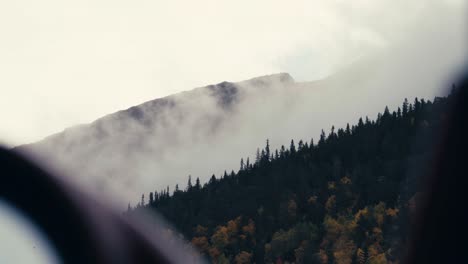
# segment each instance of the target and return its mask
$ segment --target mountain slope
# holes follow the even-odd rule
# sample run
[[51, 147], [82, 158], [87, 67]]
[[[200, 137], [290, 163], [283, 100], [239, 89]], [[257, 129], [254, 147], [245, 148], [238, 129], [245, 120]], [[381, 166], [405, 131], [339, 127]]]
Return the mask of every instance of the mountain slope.
[[189, 179], [188, 187], [184, 190], [177, 189], [172, 193], [168, 190], [152, 192], [144, 196], [140, 204], [134, 209], [129, 208], [127, 215], [134, 216], [145, 209], [161, 213], [197, 247], [199, 252], [215, 263], [394, 263], [400, 260], [408, 233], [408, 216], [412, 211], [420, 190], [419, 179], [430, 173], [430, 164], [437, 141], [435, 136], [443, 123], [451, 97], [438, 98], [433, 102], [415, 99], [413, 103], [404, 102], [398, 110], [391, 112], [387, 109], [373, 121], [359, 119], [356, 125], [331, 130], [329, 134], [322, 133], [317, 143], [299, 141], [277, 150], [271, 149], [268, 141], [253, 163], [242, 161], [240, 170], [217, 178], [213, 175], [203, 186], [198, 179]]
[[[79, 183], [109, 191], [138, 190], [133, 184], [145, 178], [154, 177], [153, 180], [161, 179], [161, 184], [172, 184], [174, 179], [166, 179], [161, 170], [168, 171], [176, 167], [174, 156], [179, 156], [182, 148], [189, 148], [200, 153], [203, 145], [223, 134], [232, 118], [240, 114], [244, 99], [255, 94], [268, 94], [276, 90], [294, 86], [294, 81], [289, 74], [283, 73], [251, 79], [238, 83], [224, 82], [150, 101], [104, 117], [91, 123], [66, 129], [62, 132], [48, 137], [37, 143], [20, 146], [16, 150], [26, 153], [73, 178], [79, 178]], [[122, 194], [126, 199], [135, 193], [130, 192]]]
[[[366, 115], [375, 116], [384, 104], [394, 109], [405, 97], [412, 98], [416, 96], [431, 98], [440, 93], [442, 79], [447, 77], [447, 73], [434, 66], [425, 71], [412, 56], [394, 58], [391, 54], [381, 53], [369, 58], [362, 59], [323, 80], [297, 83], [287, 74], [279, 74], [261, 77], [237, 83], [225, 82], [200, 88], [148, 102], [101, 118], [92, 123], [71, 128], [33, 144], [19, 147], [20, 151], [27, 153], [96, 193], [109, 195], [118, 203], [129, 201], [143, 190], [151, 191], [150, 186], [172, 187], [177, 183], [184, 182], [188, 174], [205, 180], [212, 174], [221, 175], [223, 171], [238, 168], [237, 157], [253, 157], [252, 146], [261, 146], [265, 138], [269, 138], [272, 146], [276, 148], [293, 138], [318, 137], [322, 128], [343, 127], [346, 123]], [[419, 69], [424, 78], [417, 75], [408, 78], [408, 67]]]

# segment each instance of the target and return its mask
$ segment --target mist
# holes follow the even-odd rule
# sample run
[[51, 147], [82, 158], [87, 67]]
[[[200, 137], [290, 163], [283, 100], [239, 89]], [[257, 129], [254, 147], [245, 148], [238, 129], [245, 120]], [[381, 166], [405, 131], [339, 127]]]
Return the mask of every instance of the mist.
[[[218, 179], [225, 171], [238, 170], [240, 159], [254, 161], [256, 149], [264, 147], [267, 138], [273, 149], [288, 145], [292, 139], [297, 143], [300, 139], [310, 142], [312, 137], [317, 142], [321, 129], [328, 133], [331, 127], [344, 127], [347, 123], [356, 124], [359, 118], [367, 116], [372, 119], [387, 106], [394, 111], [407, 97], [411, 102], [415, 97], [429, 99], [446, 94], [460, 70], [466, 63], [466, 38], [464, 28], [465, 13], [461, 2], [445, 1], [428, 4], [417, 1], [410, 5], [396, 3], [377, 5], [361, 1], [354, 6], [333, 5], [335, 12], [325, 20], [335, 21], [329, 30], [336, 30], [346, 22], [352, 29], [349, 34], [321, 41], [319, 36], [309, 36], [301, 47], [308, 46], [313, 39], [317, 38], [311, 57], [300, 55], [306, 53], [303, 48], [295, 50], [286, 60], [278, 59], [274, 67], [266, 69], [265, 76], [244, 81], [228, 82], [202, 87], [161, 98], [101, 118], [89, 124], [72, 127], [36, 143], [17, 148], [52, 170], [119, 207], [138, 202], [142, 193], [162, 190], [169, 186], [171, 193], [177, 183], [183, 190], [190, 174], [193, 182], [198, 176], [203, 184], [214, 174]], [[331, 43], [337, 46], [343, 43], [347, 48], [326, 47]], [[292, 68], [298, 77], [284, 73]], [[110, 92], [105, 100], [113, 100]], [[339, 51], [329, 56], [329, 51]], [[369, 5], [363, 9], [355, 8]], [[252, 74], [259, 73], [257, 68]]]

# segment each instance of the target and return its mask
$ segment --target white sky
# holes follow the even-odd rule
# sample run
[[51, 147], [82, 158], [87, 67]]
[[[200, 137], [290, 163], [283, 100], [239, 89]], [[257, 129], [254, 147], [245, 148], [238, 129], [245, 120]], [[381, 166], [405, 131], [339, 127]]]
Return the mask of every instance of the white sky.
[[106, 114], [176, 92], [223, 81], [236, 81], [277, 72], [288, 72], [298, 80], [311, 80], [323, 77], [355, 59], [374, 50], [387, 47], [405, 36], [406, 31], [424, 21], [431, 21], [430, 25], [437, 26], [438, 12], [452, 11], [461, 16], [464, 12], [454, 12], [465, 8], [463, 0], [415, 1], [400, 0], [386, 1], [361, 0], [345, 1], [294, 1], [252, 0], [220, 1], [139, 0], [135, 1], [110, 0], [54, 1], [15, 0], [0, 2], [0, 142], [10, 145], [32, 142], [70, 126], [91, 121]]

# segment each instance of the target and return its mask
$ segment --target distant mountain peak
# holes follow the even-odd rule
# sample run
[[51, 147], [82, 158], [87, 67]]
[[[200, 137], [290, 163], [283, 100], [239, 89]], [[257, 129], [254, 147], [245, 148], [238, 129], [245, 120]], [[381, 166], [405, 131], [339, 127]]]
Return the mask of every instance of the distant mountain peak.
[[294, 83], [295, 81], [291, 75], [288, 73], [282, 72], [280, 73], [276, 73], [274, 74], [261, 76], [250, 79], [240, 82], [241, 84], [266, 85], [270, 85], [274, 83], [289, 84]]

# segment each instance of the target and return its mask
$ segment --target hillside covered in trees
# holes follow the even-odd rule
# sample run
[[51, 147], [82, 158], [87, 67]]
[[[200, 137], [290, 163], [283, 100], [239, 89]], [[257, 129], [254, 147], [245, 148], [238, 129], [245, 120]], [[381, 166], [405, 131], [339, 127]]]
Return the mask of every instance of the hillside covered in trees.
[[288, 146], [275, 150], [270, 149], [268, 139], [264, 148], [258, 150], [255, 160], [241, 159], [239, 171], [226, 173], [220, 177], [213, 175], [207, 184], [190, 178], [184, 191], [178, 187], [171, 193], [169, 188], [142, 196], [142, 202], [133, 208], [129, 206], [127, 216], [142, 210], [155, 210], [166, 218], [209, 260], [215, 263], [398, 263], [403, 255], [408, 232], [408, 224], [420, 191], [420, 179], [429, 173], [433, 150], [437, 140], [435, 136], [446, 115], [447, 106], [451, 100], [450, 96], [442, 98], [435, 98], [433, 102], [415, 99], [411, 104], [406, 99], [401, 107], [392, 112], [387, 108], [373, 120], [366, 118], [358, 120], [357, 124], [337, 129], [333, 127], [327, 134], [323, 131], [318, 141], [291, 141]]

